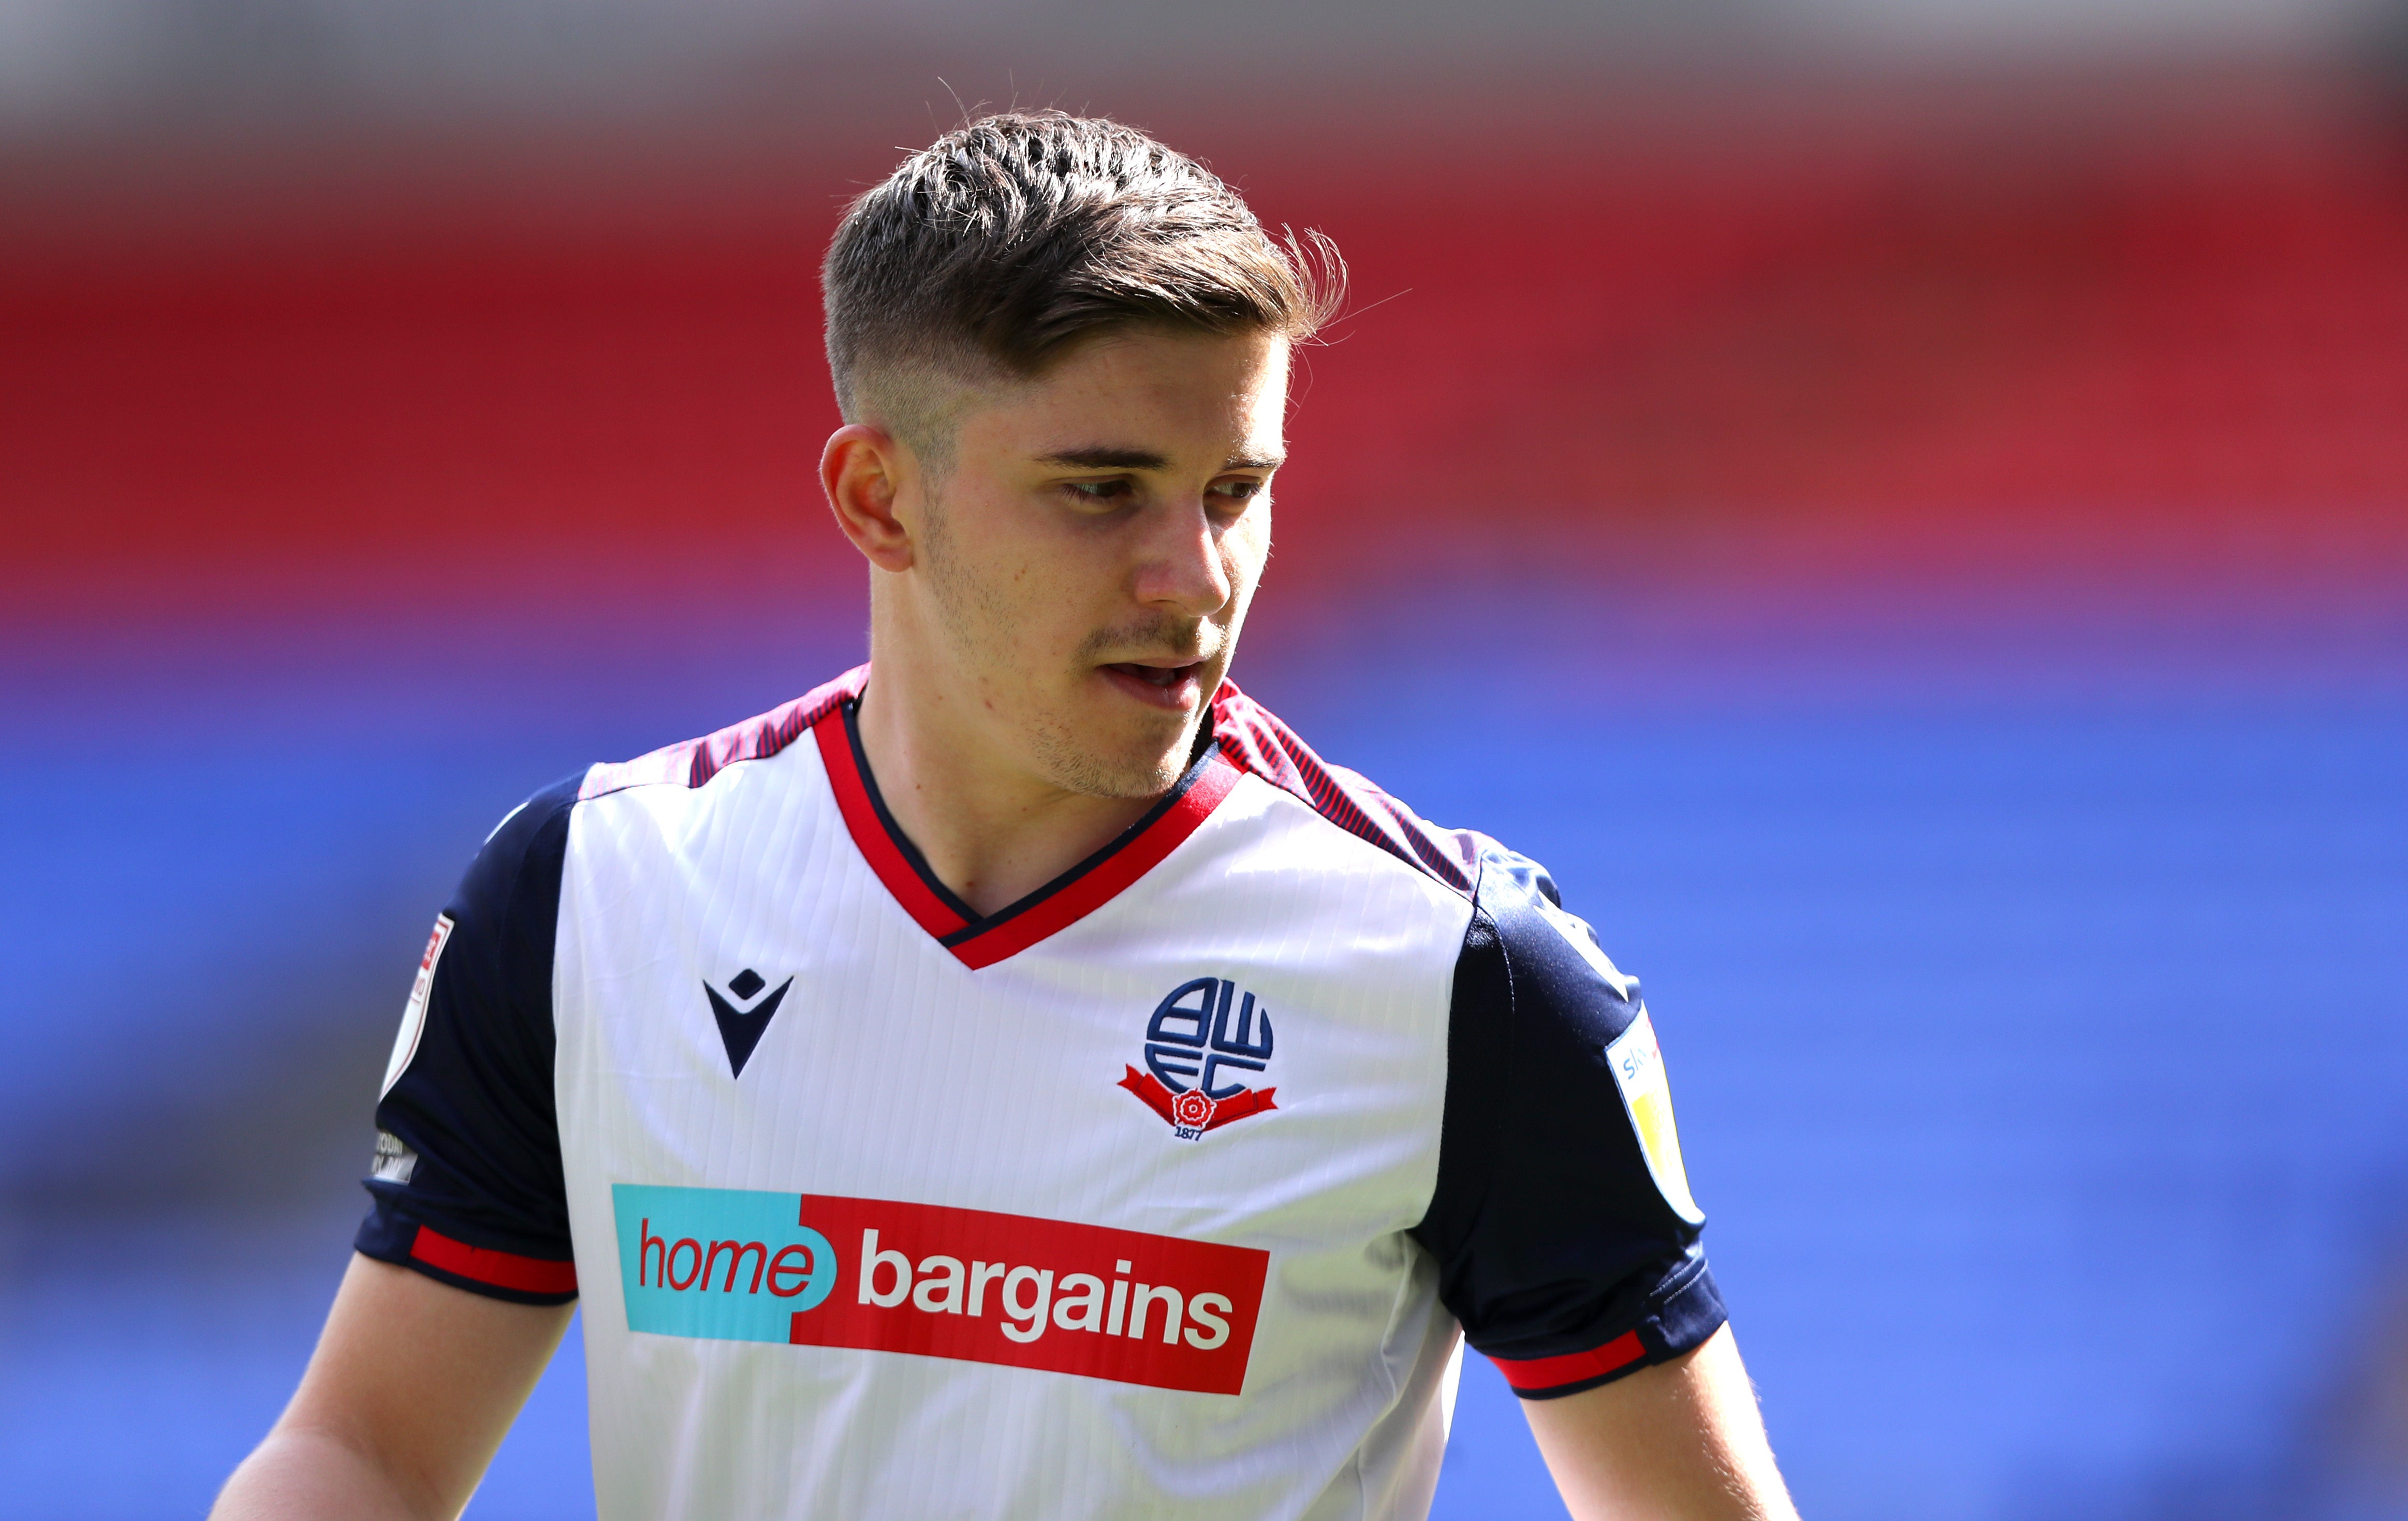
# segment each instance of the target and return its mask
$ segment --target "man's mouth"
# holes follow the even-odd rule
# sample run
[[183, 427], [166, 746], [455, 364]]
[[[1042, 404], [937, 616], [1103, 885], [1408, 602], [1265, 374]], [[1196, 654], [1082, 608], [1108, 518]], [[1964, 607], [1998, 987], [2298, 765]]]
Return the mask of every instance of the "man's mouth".
[[1128, 695], [1152, 706], [1181, 710], [1190, 708], [1201, 697], [1200, 680], [1206, 665], [1200, 661], [1177, 665], [1161, 665], [1140, 662], [1113, 663], [1098, 667], [1113, 684]]
[[1120, 663], [1108, 667], [1131, 678], [1159, 688], [1168, 689], [1183, 679], [1191, 678], [1200, 667], [1200, 664], [1168, 667], [1154, 666], [1136, 663]]

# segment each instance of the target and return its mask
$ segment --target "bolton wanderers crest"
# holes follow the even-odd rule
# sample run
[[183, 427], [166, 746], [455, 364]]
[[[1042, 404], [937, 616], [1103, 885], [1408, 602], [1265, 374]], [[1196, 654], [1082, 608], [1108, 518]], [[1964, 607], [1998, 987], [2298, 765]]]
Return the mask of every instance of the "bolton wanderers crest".
[[1266, 1073], [1274, 1050], [1274, 1032], [1269, 1010], [1228, 980], [1204, 976], [1181, 984], [1157, 1003], [1146, 1026], [1143, 1053], [1145, 1070], [1128, 1065], [1120, 1083], [1166, 1121], [1179, 1139], [1190, 1141], [1240, 1119], [1275, 1108], [1272, 1086], [1251, 1087], [1240, 1079]]

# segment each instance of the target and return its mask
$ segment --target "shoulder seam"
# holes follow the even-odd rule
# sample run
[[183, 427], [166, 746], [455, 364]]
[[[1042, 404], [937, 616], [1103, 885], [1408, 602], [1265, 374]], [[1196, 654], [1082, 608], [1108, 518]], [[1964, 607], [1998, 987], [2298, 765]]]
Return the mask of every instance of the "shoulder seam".
[[537, 842], [555, 819], [564, 823], [564, 836], [561, 846], [563, 887], [554, 891], [551, 910], [549, 937], [545, 951], [552, 963], [550, 974], [544, 981], [544, 1025], [557, 1039], [558, 1018], [558, 945], [562, 902], [565, 887], [568, 828], [572, 826], [574, 810], [582, 799], [582, 779], [578, 787], [533, 824], [526, 848], [517, 853], [503, 910], [506, 921], [515, 916], [523, 897], [524, 875], [534, 856]]
[[[1365, 776], [1326, 761], [1283, 723], [1226, 680], [1214, 699], [1214, 747], [1230, 766], [1304, 803], [1329, 824], [1381, 849], [1469, 899], [1477, 881], [1477, 852], [1464, 849], [1464, 837], [1427, 824]], [[1440, 839], [1452, 839], [1452, 851], [1440, 845]]]
[[[572, 813], [576, 806], [582, 800], [581, 790], [562, 798], [541, 815], [531, 822], [533, 826], [528, 837], [528, 847], [516, 853], [509, 889], [505, 900], [506, 904], [514, 906], [519, 900], [526, 868], [533, 854], [535, 843], [551, 823], [565, 814]], [[555, 904], [554, 916], [556, 920], [558, 910]], [[566, 853], [566, 843], [564, 839], [564, 857]]]
[[1365, 847], [1388, 867], [1429, 882], [1451, 897], [1469, 904], [1471, 895], [1452, 885], [1417, 860], [1412, 859], [1373, 836], [1350, 828], [1300, 795], [1216, 752], [1216, 755], [1242, 781], [1254, 781], [1267, 789], [1277, 802], [1299, 809], [1317, 825], [1332, 830], [1354, 845]]
[[[1517, 1044], [1518, 999], [1511, 950], [1495, 916], [1478, 904], [1475, 897], [1472, 921], [1475, 925], [1484, 919], [1497, 945], [1497, 952], [1505, 981], [1505, 1028], [1496, 1033], [1501, 1049], [1497, 1053], [1502, 1076], [1510, 1078]], [[1481, 1189], [1484, 1198], [1496, 1174], [1498, 1155], [1503, 1150], [1505, 1122], [1502, 1108], [1486, 1116]]]
[[624, 762], [600, 764], [589, 769], [576, 800], [591, 800], [643, 786], [670, 785], [698, 790], [723, 770], [739, 762], [772, 758], [785, 751], [842, 702], [858, 695], [867, 682], [868, 667], [864, 665], [776, 709], [702, 737], [669, 745]]

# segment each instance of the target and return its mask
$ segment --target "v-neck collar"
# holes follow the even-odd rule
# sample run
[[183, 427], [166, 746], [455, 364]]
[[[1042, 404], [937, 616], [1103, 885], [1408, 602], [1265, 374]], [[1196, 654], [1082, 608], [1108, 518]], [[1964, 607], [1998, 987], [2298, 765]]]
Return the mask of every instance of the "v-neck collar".
[[1112, 841], [1028, 895], [989, 915], [979, 915], [930, 870], [922, 854], [896, 825], [877, 786], [858, 737], [857, 695], [847, 697], [813, 726], [838, 805], [853, 839], [882, 882], [917, 924], [973, 971], [1000, 961], [1069, 926], [1128, 888], [1196, 830], [1235, 786], [1240, 774], [1206, 735], [1199, 742], [1199, 754], [1171, 791]]

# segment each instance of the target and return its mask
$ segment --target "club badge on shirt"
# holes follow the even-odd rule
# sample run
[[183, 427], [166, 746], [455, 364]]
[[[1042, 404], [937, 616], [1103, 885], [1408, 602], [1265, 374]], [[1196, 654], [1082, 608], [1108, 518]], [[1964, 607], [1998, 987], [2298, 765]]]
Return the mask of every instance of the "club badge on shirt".
[[1127, 1065], [1120, 1083], [1168, 1123], [1180, 1140], [1192, 1141], [1237, 1120], [1276, 1108], [1273, 1086], [1249, 1087], [1232, 1074], [1266, 1073], [1273, 1053], [1274, 1032], [1269, 1010], [1229, 980], [1202, 976], [1175, 987], [1155, 1007], [1147, 1025], [1143, 1053], [1145, 1070]]

